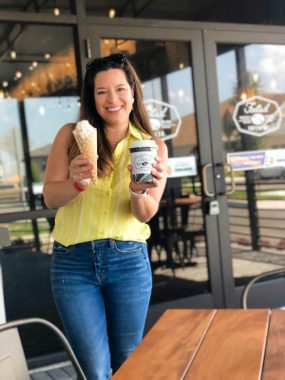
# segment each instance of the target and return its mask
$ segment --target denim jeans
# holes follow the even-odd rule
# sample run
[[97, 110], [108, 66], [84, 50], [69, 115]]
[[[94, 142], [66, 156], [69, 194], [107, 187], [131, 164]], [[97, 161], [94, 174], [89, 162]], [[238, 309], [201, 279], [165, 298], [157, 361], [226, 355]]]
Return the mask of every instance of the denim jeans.
[[146, 243], [130, 241], [120, 241], [109, 239], [104, 239], [85, 243], [81, 243], [67, 247], [55, 242], [52, 260], [51, 279], [54, 298], [67, 336], [78, 360], [88, 380], [103, 380], [111, 378], [111, 368], [113, 373], [116, 371], [141, 341], [151, 293], [152, 279]]

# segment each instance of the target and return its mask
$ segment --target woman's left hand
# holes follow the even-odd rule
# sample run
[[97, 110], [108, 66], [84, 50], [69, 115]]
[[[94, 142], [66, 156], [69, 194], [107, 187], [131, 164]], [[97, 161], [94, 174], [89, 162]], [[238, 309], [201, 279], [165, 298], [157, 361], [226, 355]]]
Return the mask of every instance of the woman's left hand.
[[[159, 187], [160, 184], [165, 175], [165, 169], [161, 162], [161, 158], [160, 157], [156, 157], [156, 161], [153, 165], [152, 173], [153, 179], [153, 181], [149, 183], [138, 183], [133, 180], [132, 175], [131, 176], [131, 182], [130, 184], [131, 190], [138, 193], [150, 188]], [[132, 166], [128, 164], [128, 169], [131, 174], [132, 170]]]

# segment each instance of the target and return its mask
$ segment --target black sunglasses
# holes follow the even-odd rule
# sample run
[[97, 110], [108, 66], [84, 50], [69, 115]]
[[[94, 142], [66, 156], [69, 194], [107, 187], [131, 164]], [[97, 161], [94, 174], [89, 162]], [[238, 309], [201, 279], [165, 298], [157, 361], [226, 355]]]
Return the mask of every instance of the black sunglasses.
[[106, 67], [110, 66], [112, 63], [116, 64], [121, 65], [128, 62], [127, 61], [125, 55], [121, 53], [116, 53], [118, 54], [113, 54], [109, 56], [98, 58], [95, 59], [87, 63], [86, 68], [87, 71], [91, 69], [95, 69], [99, 70]]

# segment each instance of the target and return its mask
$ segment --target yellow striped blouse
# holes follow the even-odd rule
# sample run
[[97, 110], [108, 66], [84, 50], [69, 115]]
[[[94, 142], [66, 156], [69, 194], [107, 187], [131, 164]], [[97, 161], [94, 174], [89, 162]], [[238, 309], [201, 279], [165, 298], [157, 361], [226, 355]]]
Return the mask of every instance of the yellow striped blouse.
[[114, 152], [114, 169], [110, 176], [106, 178], [98, 178], [96, 185], [91, 184], [87, 190], [79, 194], [75, 199], [65, 206], [60, 207], [56, 215], [53, 236], [54, 239], [65, 246], [100, 239], [109, 238], [126, 241], [130, 240], [137, 241], [145, 241], [150, 235], [150, 229], [148, 225], [137, 220], [133, 215], [131, 211], [129, 190], [130, 176], [127, 166], [130, 162], [129, 146], [134, 140], [150, 139], [149, 135], [140, 131], [130, 124], [128, 135], [117, 146]]

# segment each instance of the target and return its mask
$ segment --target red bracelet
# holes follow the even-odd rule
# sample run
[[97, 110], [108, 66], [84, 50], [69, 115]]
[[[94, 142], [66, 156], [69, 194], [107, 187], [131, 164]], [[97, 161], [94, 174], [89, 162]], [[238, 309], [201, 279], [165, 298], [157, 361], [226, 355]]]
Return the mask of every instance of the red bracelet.
[[73, 188], [77, 190], [78, 192], [82, 192], [86, 190], [86, 189], [81, 188], [77, 183], [78, 182], [73, 181], [72, 184]]

